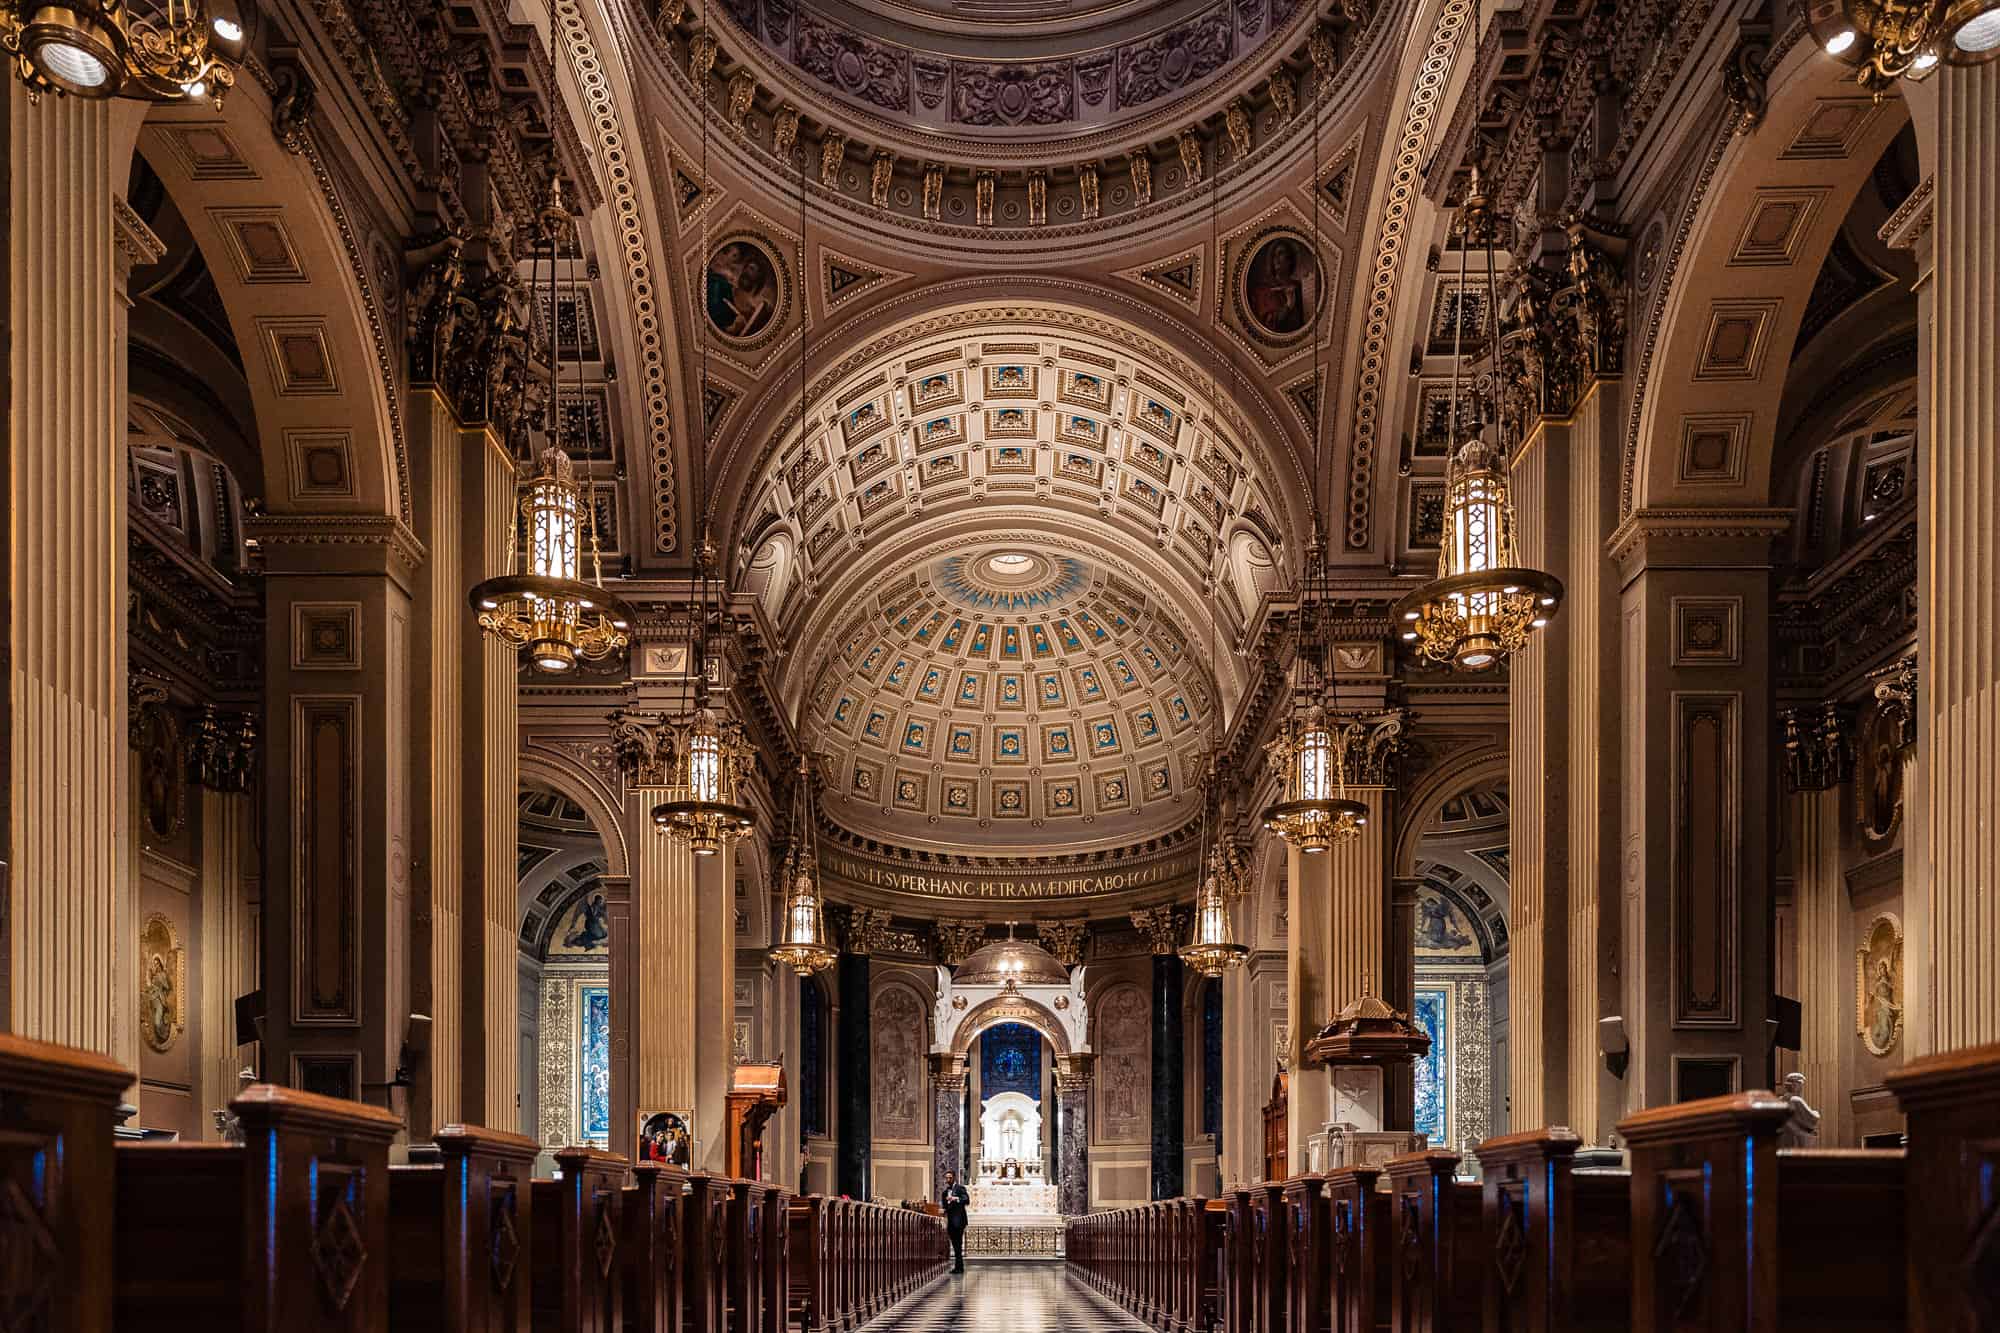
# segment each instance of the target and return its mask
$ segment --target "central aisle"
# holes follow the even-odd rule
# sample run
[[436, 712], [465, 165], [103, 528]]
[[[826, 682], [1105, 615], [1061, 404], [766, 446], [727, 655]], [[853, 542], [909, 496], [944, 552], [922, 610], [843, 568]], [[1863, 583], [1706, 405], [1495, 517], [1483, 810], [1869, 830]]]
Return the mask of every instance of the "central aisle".
[[1070, 1276], [1064, 1264], [1019, 1261], [984, 1263], [973, 1261], [963, 1274], [953, 1275], [874, 1322], [872, 1328], [913, 1333], [1137, 1333], [1147, 1328]]

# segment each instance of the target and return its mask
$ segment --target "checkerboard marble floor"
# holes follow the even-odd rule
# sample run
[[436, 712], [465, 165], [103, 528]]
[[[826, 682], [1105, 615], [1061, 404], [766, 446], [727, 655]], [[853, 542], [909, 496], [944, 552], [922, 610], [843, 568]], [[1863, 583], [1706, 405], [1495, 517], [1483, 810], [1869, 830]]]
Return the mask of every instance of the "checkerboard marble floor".
[[1070, 1275], [1063, 1262], [981, 1261], [970, 1260], [964, 1273], [951, 1275], [869, 1324], [869, 1332], [893, 1330], [902, 1333], [1137, 1333], [1147, 1328]]

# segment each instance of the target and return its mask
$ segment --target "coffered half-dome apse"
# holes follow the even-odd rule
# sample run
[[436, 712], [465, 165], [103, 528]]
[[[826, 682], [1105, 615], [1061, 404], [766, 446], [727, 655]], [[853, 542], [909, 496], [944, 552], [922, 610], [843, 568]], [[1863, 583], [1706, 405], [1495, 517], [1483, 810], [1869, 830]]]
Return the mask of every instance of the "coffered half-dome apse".
[[755, 595], [788, 648], [774, 679], [807, 745], [826, 758], [825, 816], [852, 832], [918, 848], [999, 853], [1111, 849], [1168, 833], [1196, 817], [1202, 753], [1228, 721], [1249, 677], [1239, 637], [1265, 596], [1288, 582], [1308, 520], [1302, 473], [1290, 456], [1270, 458], [1255, 418], [1185, 359], [1071, 309], [983, 307], [948, 313], [882, 342], [876, 357], [843, 366], [819, 385], [802, 434], [793, 425], [737, 502], [732, 572]]

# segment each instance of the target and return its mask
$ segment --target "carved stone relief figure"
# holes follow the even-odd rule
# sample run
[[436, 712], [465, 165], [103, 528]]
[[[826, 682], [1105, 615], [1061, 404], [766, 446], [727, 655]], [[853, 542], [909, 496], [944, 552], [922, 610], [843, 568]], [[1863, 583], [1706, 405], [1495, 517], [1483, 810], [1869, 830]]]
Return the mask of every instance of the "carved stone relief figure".
[[1151, 1090], [1149, 1000], [1137, 987], [1123, 986], [1113, 991], [1099, 1007], [1096, 1045], [1099, 1055], [1099, 1111], [1100, 1137], [1103, 1141], [1136, 1142], [1145, 1139], [1150, 1131], [1150, 1104]]
[[1153, 190], [1151, 162], [1144, 152], [1135, 152], [1129, 157], [1130, 170], [1135, 202], [1140, 207], [1151, 203]]
[[875, 993], [871, 1007], [872, 1055], [871, 1086], [873, 1133], [880, 1138], [905, 1141], [924, 1141], [925, 1135], [922, 1092], [927, 1087], [923, 1060], [926, 1024], [920, 1001], [906, 987], [890, 985]]
[[1078, 182], [1082, 220], [1091, 221], [1098, 218], [1100, 211], [1100, 182], [1098, 168], [1093, 164], [1088, 164], [1079, 169]]

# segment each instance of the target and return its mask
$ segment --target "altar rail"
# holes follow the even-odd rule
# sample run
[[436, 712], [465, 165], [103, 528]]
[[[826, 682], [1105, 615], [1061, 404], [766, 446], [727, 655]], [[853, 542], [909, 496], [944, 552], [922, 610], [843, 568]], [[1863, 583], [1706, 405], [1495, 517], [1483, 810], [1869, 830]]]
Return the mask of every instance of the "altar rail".
[[949, 1253], [942, 1218], [887, 1206], [788, 1194], [768, 1183], [678, 1170], [577, 1146], [557, 1151], [558, 1178], [532, 1179], [536, 1144], [520, 1136], [475, 1126], [449, 1126], [395, 1167], [388, 1161], [400, 1119], [381, 1109], [260, 1084], [231, 1103], [243, 1129], [243, 1143], [113, 1143], [117, 1107], [133, 1075], [97, 1055], [0, 1034], [0, 1303], [0, 1327], [56, 1333], [379, 1333], [772, 1333], [852, 1330], [944, 1273]]
[[1629, 1329], [1642, 1333], [1983, 1333], [2000, 1327], [2000, 1044], [1917, 1060], [1887, 1079], [1909, 1121], [1906, 1150], [1785, 1149], [1778, 1146], [1789, 1104], [1770, 1092], [1750, 1092], [1643, 1111], [1620, 1123], [1630, 1169], [1577, 1166], [1578, 1136], [1554, 1127], [1491, 1138], [1477, 1148], [1482, 1180], [1457, 1179], [1458, 1154], [1436, 1150], [1227, 1192], [1222, 1199], [1174, 1199], [1070, 1220], [1068, 1262], [1086, 1282], [1162, 1333], [1458, 1333], [1595, 1333]]

